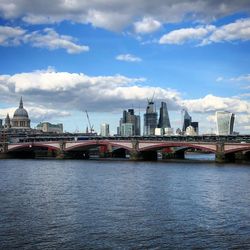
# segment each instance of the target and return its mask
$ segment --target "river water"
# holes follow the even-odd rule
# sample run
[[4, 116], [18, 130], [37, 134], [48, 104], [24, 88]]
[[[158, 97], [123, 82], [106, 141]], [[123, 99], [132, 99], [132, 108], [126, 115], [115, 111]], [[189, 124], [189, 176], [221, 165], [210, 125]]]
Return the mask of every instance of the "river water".
[[233, 164], [217, 165], [212, 162], [131, 162], [127, 161], [37, 160], [0, 160], [0, 249], [192, 249], [250, 249], [250, 165]]

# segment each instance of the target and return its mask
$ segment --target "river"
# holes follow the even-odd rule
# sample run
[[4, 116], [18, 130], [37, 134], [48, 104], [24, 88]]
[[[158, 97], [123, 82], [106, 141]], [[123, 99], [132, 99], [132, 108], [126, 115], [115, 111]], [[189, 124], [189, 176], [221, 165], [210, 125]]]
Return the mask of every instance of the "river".
[[218, 165], [213, 162], [148, 162], [81, 160], [0, 160], [0, 249], [192, 249], [250, 249], [250, 165], [232, 164]]

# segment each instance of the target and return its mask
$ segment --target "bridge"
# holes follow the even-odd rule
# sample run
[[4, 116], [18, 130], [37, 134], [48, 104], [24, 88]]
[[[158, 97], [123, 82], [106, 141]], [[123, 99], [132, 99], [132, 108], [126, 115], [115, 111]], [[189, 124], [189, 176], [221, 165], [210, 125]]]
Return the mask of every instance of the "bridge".
[[207, 138], [208, 139], [193, 137], [173, 137], [169, 138], [149, 137], [129, 137], [131, 138], [112, 137], [104, 138], [96, 136], [95, 137], [73, 138], [68, 138], [60, 139], [53, 137], [54, 138], [31, 137], [14, 142], [2, 144], [0, 157], [4, 155], [8, 157], [17, 157], [22, 155], [33, 154], [38, 151], [42, 155], [60, 158], [80, 158], [84, 159], [89, 157], [89, 152], [94, 149], [98, 149], [100, 156], [110, 156], [114, 155], [118, 152], [120, 152], [118, 155], [125, 157], [125, 155], [129, 155], [130, 159], [135, 160], [157, 160], [157, 151], [166, 152], [168, 158], [184, 158], [185, 152], [187, 150], [197, 150], [208, 153], [214, 153], [216, 162], [224, 162], [238, 160], [249, 160], [250, 156], [250, 141], [225, 140]]

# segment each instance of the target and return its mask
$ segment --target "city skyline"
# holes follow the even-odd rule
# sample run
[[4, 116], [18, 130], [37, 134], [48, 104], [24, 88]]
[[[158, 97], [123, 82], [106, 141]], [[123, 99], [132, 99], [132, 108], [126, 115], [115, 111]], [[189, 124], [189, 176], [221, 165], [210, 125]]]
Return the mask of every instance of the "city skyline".
[[0, 52], [1, 56], [0, 81], [0, 118], [5, 118], [7, 113], [12, 116], [21, 95], [23, 96], [33, 127], [42, 122], [63, 123], [66, 131], [84, 131], [88, 123], [83, 110], [88, 110], [91, 121], [98, 132], [101, 123], [110, 123], [110, 132], [114, 134], [118, 125], [122, 110], [134, 108], [137, 114], [144, 114], [148, 99], [154, 95], [157, 111], [162, 101], [167, 103], [171, 125], [174, 129], [181, 128], [181, 109], [186, 108], [194, 120], [199, 122], [200, 133], [211, 132], [211, 129], [216, 130], [215, 111], [228, 111], [236, 114], [234, 129], [242, 134], [250, 132], [250, 74], [249, 69], [250, 41], [250, 5], [249, 1], [219, 1], [215, 3], [210, 1], [156, 1], [152, 3], [138, 0], [118, 2], [105, 1], [105, 5], [98, 1], [91, 3], [85, 1], [43, 2], [43, 6], [50, 4], [50, 8], [42, 8], [38, 1], [30, 1], [2, 0], [0, 8]]

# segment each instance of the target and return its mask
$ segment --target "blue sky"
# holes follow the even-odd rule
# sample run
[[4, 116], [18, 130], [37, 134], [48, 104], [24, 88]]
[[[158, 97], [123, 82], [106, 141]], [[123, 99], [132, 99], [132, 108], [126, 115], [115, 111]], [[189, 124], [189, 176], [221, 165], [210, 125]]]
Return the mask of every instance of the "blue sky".
[[180, 127], [181, 109], [186, 108], [194, 120], [200, 122], [200, 132], [205, 133], [216, 130], [214, 115], [217, 110], [227, 110], [236, 114], [235, 130], [244, 133], [250, 133], [250, 28], [250, 1], [214, 1], [198, 0], [190, 1], [158, 0], [154, 1], [134, 0], [115, 1], [111, 0], [103, 1], [58, 0], [52, 1], [0, 0], [0, 118], [4, 118], [8, 112], [12, 116], [21, 95], [34, 127], [41, 121], [47, 121], [55, 123], [63, 122], [66, 131], [84, 131], [87, 125], [87, 119], [83, 111], [88, 110], [91, 120], [98, 133], [102, 122], [109, 123], [114, 134], [123, 110], [133, 107], [142, 115], [145, 111], [147, 100], [155, 93], [155, 107], [159, 108], [161, 100], [167, 102], [172, 126], [175, 130]]

